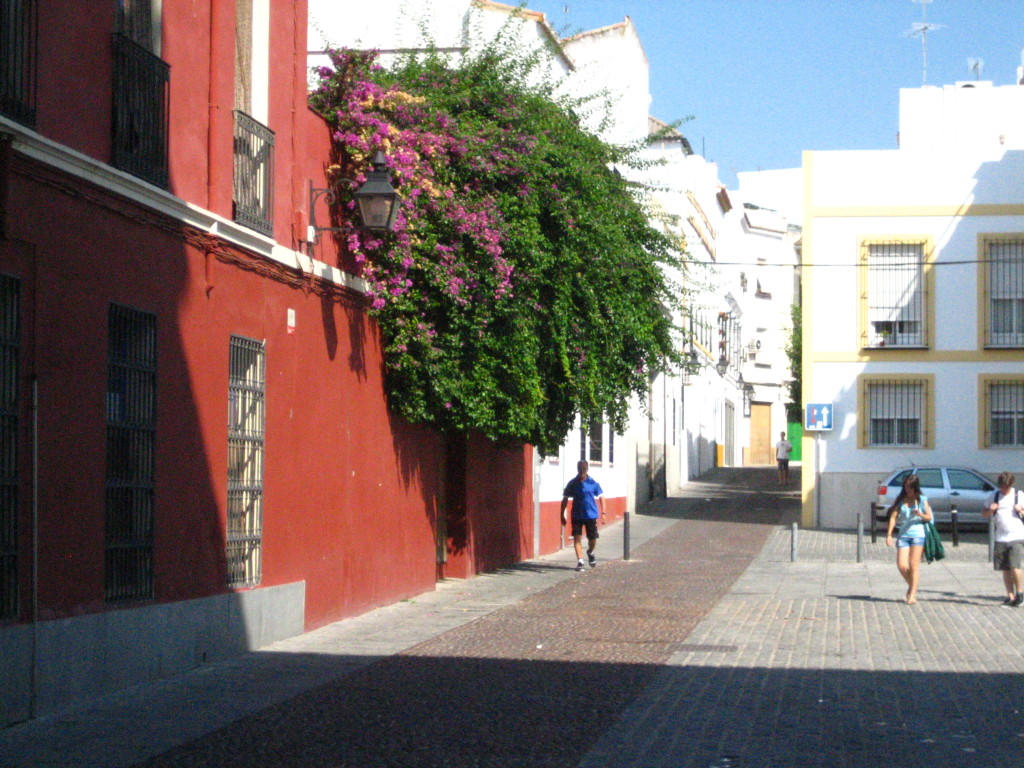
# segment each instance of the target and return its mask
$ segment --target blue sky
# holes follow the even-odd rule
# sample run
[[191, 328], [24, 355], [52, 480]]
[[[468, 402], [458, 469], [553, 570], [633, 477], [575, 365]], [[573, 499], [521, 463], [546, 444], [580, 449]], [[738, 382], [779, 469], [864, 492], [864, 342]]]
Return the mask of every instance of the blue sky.
[[[799, 167], [802, 150], [891, 149], [896, 147], [899, 89], [922, 85], [923, 65], [921, 37], [906, 37], [913, 24], [922, 22], [922, 4], [910, 0], [532, 0], [526, 7], [546, 14], [553, 28], [564, 34], [616, 24], [628, 14], [637, 28], [651, 67], [652, 114], [665, 121], [694, 117], [680, 127], [696, 151], [718, 164], [722, 181], [734, 187], [736, 172]], [[985, 62], [980, 78], [1001, 85], [1014, 84], [1024, 42], [1024, 0], [935, 0], [926, 7], [927, 23], [941, 26], [927, 32], [927, 83], [935, 86], [976, 78], [968, 68], [968, 58]]]

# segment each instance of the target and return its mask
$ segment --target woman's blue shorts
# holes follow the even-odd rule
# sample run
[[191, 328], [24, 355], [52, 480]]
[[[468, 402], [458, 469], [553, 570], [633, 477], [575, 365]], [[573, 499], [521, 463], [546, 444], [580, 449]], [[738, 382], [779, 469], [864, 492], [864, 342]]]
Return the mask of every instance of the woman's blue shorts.
[[923, 536], [903, 535], [898, 537], [896, 541], [896, 545], [897, 549], [915, 546], [923, 547], [925, 544], [925, 537]]

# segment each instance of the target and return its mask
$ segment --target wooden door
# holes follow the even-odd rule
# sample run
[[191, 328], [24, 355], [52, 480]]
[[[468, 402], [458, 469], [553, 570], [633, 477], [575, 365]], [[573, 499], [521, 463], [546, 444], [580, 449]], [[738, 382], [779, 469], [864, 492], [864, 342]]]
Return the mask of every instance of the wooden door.
[[751, 403], [750, 432], [750, 451], [748, 457], [749, 463], [753, 465], [775, 465], [774, 447], [771, 431], [771, 404], [757, 403]]

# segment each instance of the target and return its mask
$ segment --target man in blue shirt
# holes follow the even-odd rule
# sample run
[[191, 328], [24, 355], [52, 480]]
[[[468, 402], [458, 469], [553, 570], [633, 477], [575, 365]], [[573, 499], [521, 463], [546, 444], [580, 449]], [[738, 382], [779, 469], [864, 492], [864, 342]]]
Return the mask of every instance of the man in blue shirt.
[[565, 486], [561, 507], [561, 523], [564, 527], [566, 520], [566, 508], [569, 500], [572, 499], [572, 533], [575, 551], [578, 561], [576, 571], [585, 571], [581, 542], [582, 533], [585, 527], [588, 543], [587, 555], [591, 569], [596, 566], [595, 548], [599, 537], [597, 523], [598, 514], [603, 522], [605, 515], [603, 492], [598, 482], [589, 476], [589, 464], [585, 461], [579, 461], [577, 465], [578, 474]]

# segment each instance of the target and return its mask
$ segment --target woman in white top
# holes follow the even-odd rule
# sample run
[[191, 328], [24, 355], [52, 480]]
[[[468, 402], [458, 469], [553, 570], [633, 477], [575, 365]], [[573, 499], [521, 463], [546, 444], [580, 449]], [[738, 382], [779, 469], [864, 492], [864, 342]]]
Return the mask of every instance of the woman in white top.
[[1015, 478], [1011, 472], [1002, 472], [997, 479], [999, 490], [994, 493], [991, 503], [984, 512], [986, 517], [994, 518], [995, 539], [993, 565], [996, 570], [1001, 570], [1007, 595], [1002, 604], [1008, 607], [1019, 607], [1024, 601], [1024, 590], [1021, 585], [1024, 577], [1024, 522], [1022, 516], [1024, 510], [1014, 486]]

